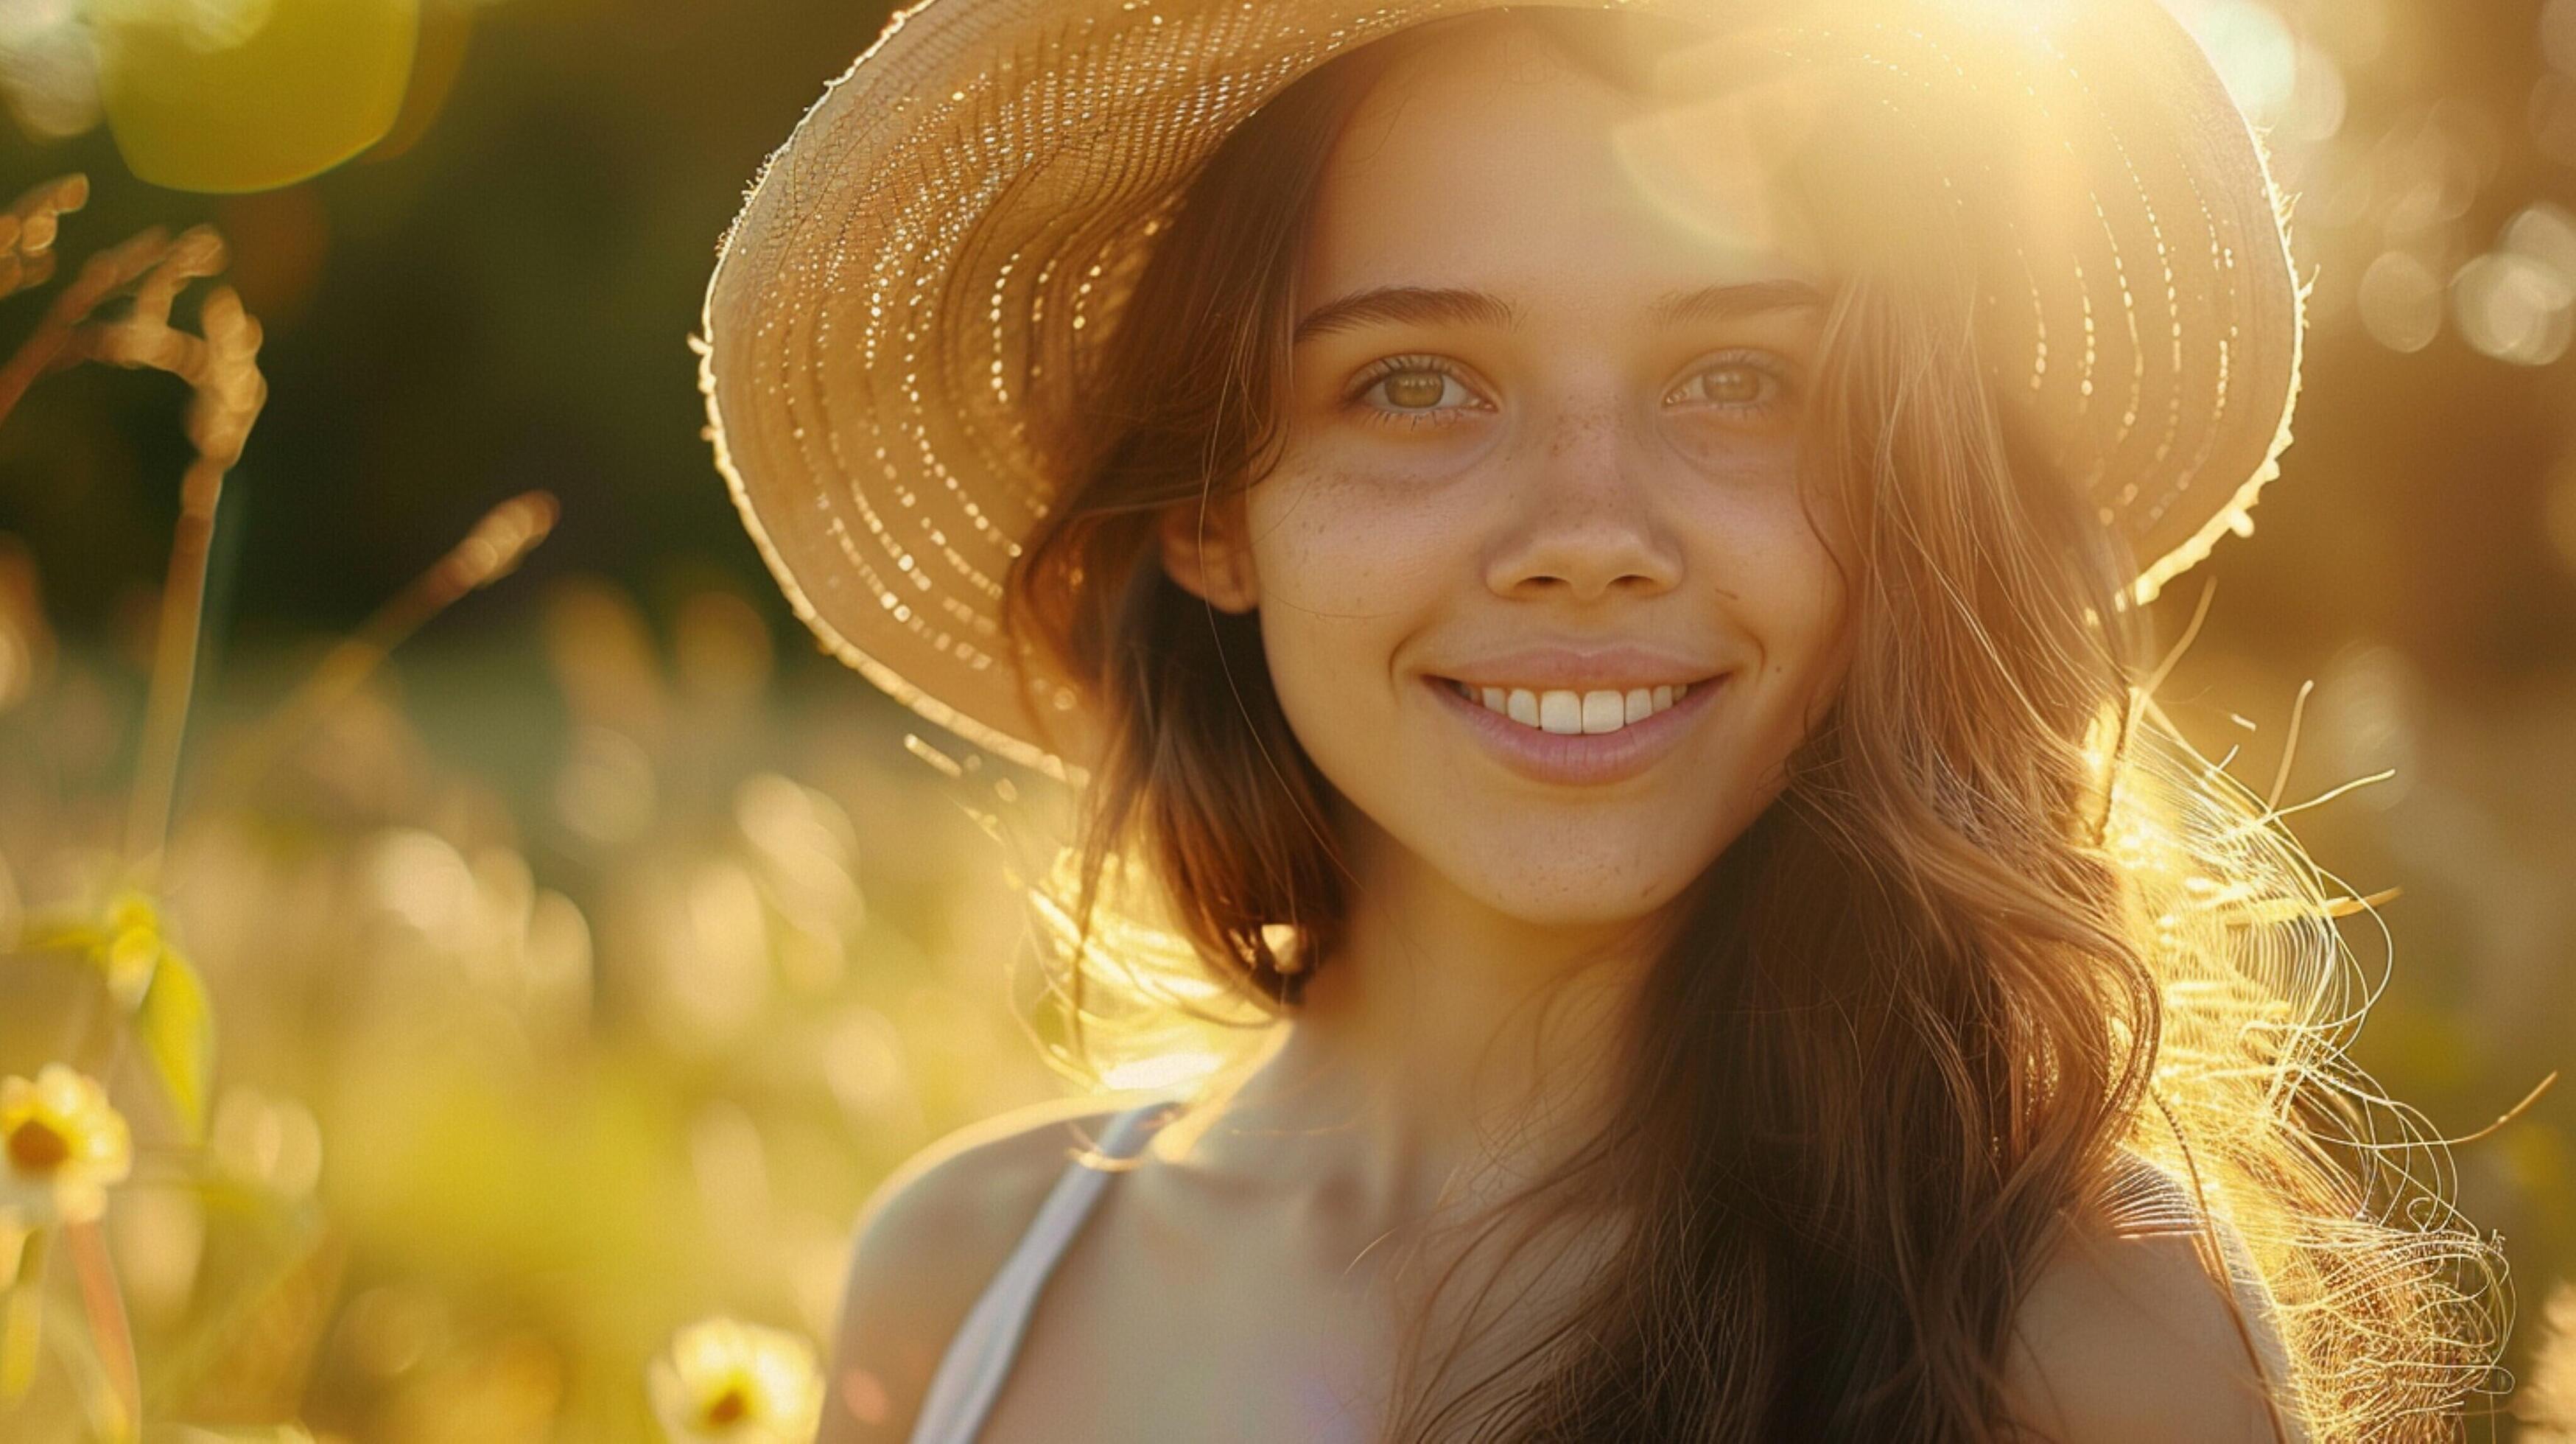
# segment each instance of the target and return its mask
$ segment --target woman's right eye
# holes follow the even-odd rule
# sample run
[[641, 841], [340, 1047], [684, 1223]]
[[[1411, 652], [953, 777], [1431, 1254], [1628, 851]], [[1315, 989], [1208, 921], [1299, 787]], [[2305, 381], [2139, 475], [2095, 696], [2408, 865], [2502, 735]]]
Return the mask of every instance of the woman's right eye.
[[1370, 371], [1350, 399], [1373, 420], [1400, 425], [1417, 425], [1444, 420], [1464, 411], [1486, 409], [1480, 397], [1452, 370], [1423, 360], [1398, 358]]

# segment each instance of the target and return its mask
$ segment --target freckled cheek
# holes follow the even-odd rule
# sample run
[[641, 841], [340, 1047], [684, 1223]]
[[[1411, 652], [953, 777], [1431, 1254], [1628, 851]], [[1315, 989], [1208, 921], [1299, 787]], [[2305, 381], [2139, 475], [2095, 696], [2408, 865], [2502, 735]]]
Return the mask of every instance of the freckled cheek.
[[1342, 787], [1360, 786], [1358, 778], [1340, 774], [1379, 752], [1394, 711], [1403, 701], [1394, 682], [1408, 641], [1420, 635], [1459, 575], [1454, 529], [1428, 522], [1418, 505], [1401, 504], [1380, 486], [1305, 483], [1258, 499], [1249, 517], [1261, 592], [1260, 625], [1273, 678], [1301, 741]]
[[1706, 478], [1732, 485], [1767, 489], [1795, 488], [1800, 448], [1797, 430], [1786, 422], [1758, 426], [1693, 418], [1675, 420], [1668, 431], [1676, 451]]
[[1407, 614], [1460, 575], [1459, 530], [1416, 492], [1400, 487], [1316, 479], [1259, 499], [1249, 515], [1255, 562], [1265, 598], [1277, 598], [1287, 605], [1354, 619], [1379, 619]]
[[1830, 650], [1839, 631], [1844, 603], [1844, 586], [1833, 557], [1819, 540], [1804, 531], [1785, 539], [1778, 563], [1775, 595], [1779, 598], [1775, 623], [1790, 649], [1803, 656], [1818, 656]]
[[1706, 579], [1760, 646], [1764, 669], [1778, 680], [1793, 680], [1779, 674], [1815, 672], [1836, 647], [1844, 626], [1845, 584], [1832, 551], [1798, 503], [1794, 483], [1787, 481], [1705, 493], [1689, 522], [1695, 537], [1693, 572]]
[[1812, 547], [1811, 564], [1783, 587], [1796, 587], [1794, 605], [1784, 605], [1773, 626], [1778, 640], [1767, 664], [1778, 675], [1772, 680], [1784, 690], [1783, 724], [1802, 737], [1839, 691], [1847, 663], [1845, 598], [1841, 580], [1820, 547]]

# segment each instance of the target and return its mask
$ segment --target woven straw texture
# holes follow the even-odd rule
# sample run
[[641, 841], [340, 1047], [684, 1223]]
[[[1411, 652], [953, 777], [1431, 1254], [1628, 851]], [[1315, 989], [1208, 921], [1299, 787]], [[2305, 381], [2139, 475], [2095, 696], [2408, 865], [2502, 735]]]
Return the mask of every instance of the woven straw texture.
[[[1282, 87], [1335, 54], [1426, 20], [1501, 6], [1466, 0], [1361, 5], [1309, 0], [934, 0], [904, 14], [814, 105], [764, 167], [721, 245], [696, 343], [716, 457], [755, 541], [799, 614], [834, 653], [930, 720], [1006, 757], [1062, 775], [1079, 772], [1094, 743], [1072, 690], [1013, 648], [998, 626], [1005, 576], [1062, 482], [1045, 462], [1160, 226], [1198, 165], [1233, 126]], [[2151, 0], [1544, 0], [1689, 18], [1874, 85], [1892, 126], [1948, 137], [1941, 177], [1982, 256], [1977, 341], [1997, 397], [2020, 412], [2139, 560], [2142, 601], [2247, 518], [2289, 438], [2303, 317], [2279, 206], [2259, 145], [2194, 41]]]

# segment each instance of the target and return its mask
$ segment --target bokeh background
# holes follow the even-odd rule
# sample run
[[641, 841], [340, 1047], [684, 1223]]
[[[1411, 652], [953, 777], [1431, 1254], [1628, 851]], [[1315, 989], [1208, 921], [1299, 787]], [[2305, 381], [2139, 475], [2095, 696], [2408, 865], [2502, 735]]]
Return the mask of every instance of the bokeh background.
[[[0, 3], [0, 194], [85, 171], [93, 190], [60, 245], [73, 258], [145, 226], [213, 222], [233, 248], [228, 279], [263, 326], [270, 399], [231, 482], [213, 549], [202, 704], [168, 881], [168, 924], [207, 976], [222, 1028], [210, 1150], [223, 1190], [140, 1163], [108, 1215], [154, 1418], [390, 1441], [653, 1438], [645, 1366], [689, 1320], [722, 1312], [823, 1339], [853, 1211], [894, 1163], [953, 1126], [1066, 1087], [1043, 1064], [1018, 957], [1024, 916], [988, 817], [1003, 793], [1043, 813], [1045, 785], [945, 740], [925, 758], [907, 716], [815, 652], [768, 584], [710, 465], [687, 343], [715, 240], [764, 154], [884, 21], [876, 0], [428, 0], [389, 136], [310, 180], [225, 195], [161, 184], [205, 160], [146, 152], [106, 123], [83, 0]], [[2360, 892], [2403, 891], [2352, 944], [2382, 989], [2355, 1056], [2438, 1133], [2474, 1133], [2576, 1056], [2576, 172], [2576, 0], [2174, 0], [2269, 135], [2314, 291], [2298, 440], [2256, 523], [2156, 605], [2171, 638], [2212, 586], [2206, 623], [2164, 695], [2194, 741], [2267, 791], [2295, 734], [2283, 803], [2394, 770], [2295, 818], [2317, 858]], [[46, 379], [0, 430], [0, 938], [111, 876], [187, 438], [167, 380], [93, 366]], [[2462, 1210], [2504, 1240], [2524, 1318], [2510, 1363], [2525, 1373], [2545, 1302], [2576, 1272], [2576, 1087], [2454, 1151]], [[342, 699], [281, 734], [276, 709], [315, 666], [505, 498], [536, 487], [560, 499], [560, 524], [517, 573], [459, 601]], [[0, 970], [0, 1072], [31, 1073], [51, 1045], [46, 972]], [[308, 0], [191, 0], [218, 36]], [[21, 295], [0, 318], [0, 348], [34, 324], [43, 299]]]

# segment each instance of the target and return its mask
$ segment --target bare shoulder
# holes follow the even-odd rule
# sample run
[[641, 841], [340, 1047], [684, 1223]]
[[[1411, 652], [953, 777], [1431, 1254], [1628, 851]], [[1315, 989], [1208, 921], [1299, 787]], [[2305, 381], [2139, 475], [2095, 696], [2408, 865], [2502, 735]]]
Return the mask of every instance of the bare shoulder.
[[2245, 1268], [2241, 1244], [2223, 1222], [2212, 1221], [2217, 1254], [2202, 1229], [2173, 1225], [2130, 1226], [2090, 1211], [2074, 1219], [2021, 1302], [2010, 1339], [2005, 1374], [2007, 1402], [2015, 1420], [2041, 1438], [2073, 1444], [2137, 1444], [2185, 1439], [2223, 1444], [2298, 1444], [2304, 1437], [2293, 1402], [2276, 1396], [2287, 1369], [2260, 1282], [2231, 1275]]
[[821, 1444], [875, 1444], [905, 1439], [941, 1356], [974, 1303], [1028, 1227], [1069, 1160], [1097, 1141], [1100, 1129], [1122, 1104], [1114, 1100], [1084, 1098], [1053, 1101], [1022, 1108], [954, 1133], [909, 1160], [881, 1185], [862, 1211], [842, 1301], [822, 1429]]

